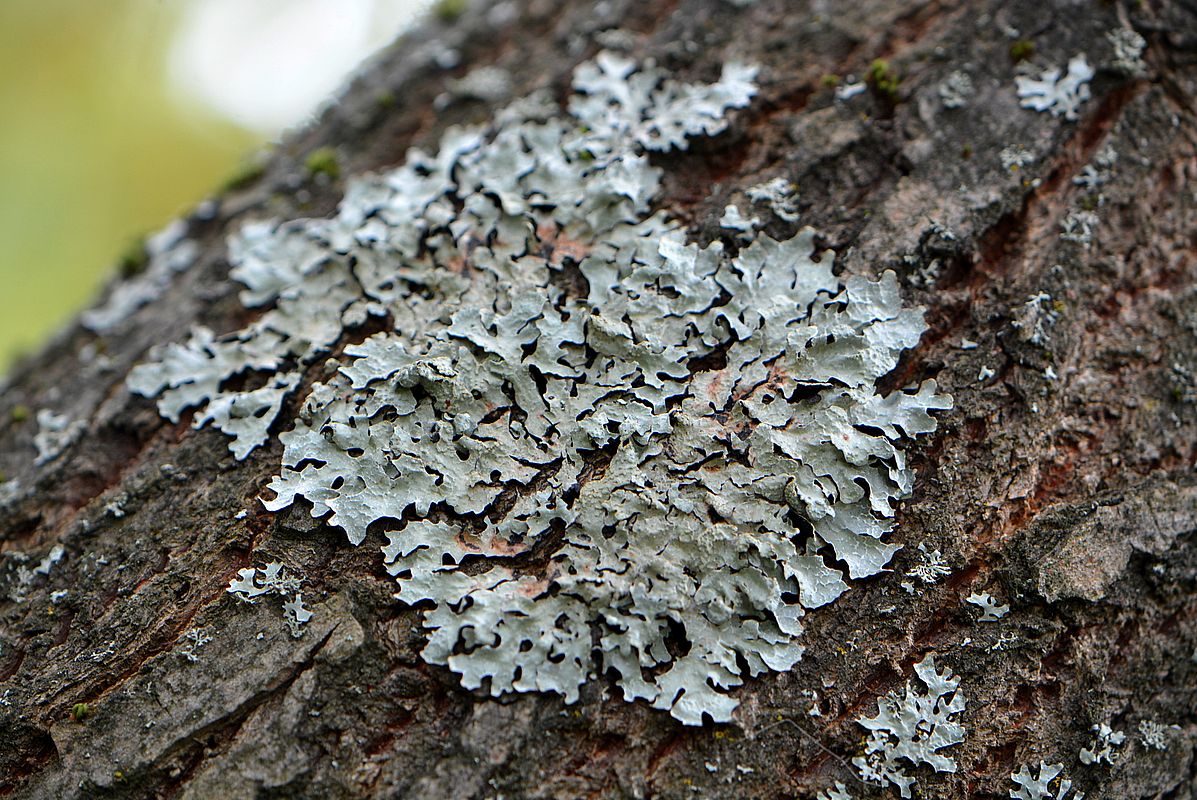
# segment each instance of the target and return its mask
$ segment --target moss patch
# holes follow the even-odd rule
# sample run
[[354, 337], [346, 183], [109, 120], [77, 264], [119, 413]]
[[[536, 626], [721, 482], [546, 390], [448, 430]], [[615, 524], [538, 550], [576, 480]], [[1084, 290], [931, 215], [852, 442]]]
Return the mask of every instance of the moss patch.
[[1035, 46], [1033, 42], [1027, 39], [1021, 39], [1011, 44], [1009, 50], [1009, 55], [1012, 62], [1017, 63], [1024, 61], [1032, 57], [1035, 52]]
[[897, 102], [900, 80], [900, 76], [886, 59], [875, 59], [870, 65], [866, 77], [868, 84], [873, 88], [875, 92], [885, 97], [891, 102]]
[[452, 23], [461, 17], [467, 8], [468, 0], [439, 0], [433, 7], [432, 12], [435, 18], [446, 24]]
[[310, 177], [325, 175], [332, 180], [336, 180], [340, 174], [340, 168], [335, 150], [330, 147], [321, 147], [309, 153], [305, 160], [305, 168]]

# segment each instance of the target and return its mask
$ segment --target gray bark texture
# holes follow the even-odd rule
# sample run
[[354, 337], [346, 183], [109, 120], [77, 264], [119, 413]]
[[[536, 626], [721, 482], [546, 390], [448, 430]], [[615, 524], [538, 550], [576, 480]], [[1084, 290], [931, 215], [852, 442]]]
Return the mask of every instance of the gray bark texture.
[[[517, 0], [498, 9], [477, 4], [452, 23], [434, 18], [377, 57], [314, 124], [285, 138], [256, 179], [225, 191], [184, 220], [201, 256], [161, 297], [104, 337], [75, 325], [12, 369], [0, 397], [0, 472], [32, 490], [6, 500], [0, 524], [0, 795], [24, 798], [811, 798], [840, 780], [855, 798], [897, 795], [859, 782], [850, 761], [865, 750], [860, 724], [928, 652], [954, 668], [969, 696], [955, 774], [912, 768], [925, 798], [1007, 798], [1022, 764], [1057, 763], [1088, 798], [1197, 798], [1197, 28], [1192, 0], [976, 0], [960, 1]], [[519, 694], [497, 699], [462, 689], [455, 674], [422, 661], [421, 613], [397, 601], [376, 545], [358, 547], [298, 509], [272, 515], [257, 500], [279, 463], [278, 439], [236, 462], [221, 432], [167, 422], [123, 381], [154, 343], [182, 340], [193, 323], [231, 332], [249, 319], [229, 278], [225, 238], [248, 217], [319, 217], [333, 212], [348, 176], [401, 163], [409, 146], [433, 148], [446, 125], [487, 120], [495, 104], [475, 97], [434, 103], [453, 79], [486, 64], [507, 70], [515, 97], [542, 85], [563, 97], [572, 68], [601, 48], [595, 34], [619, 28], [629, 55], [689, 80], [712, 80], [730, 57], [760, 65], [758, 95], [723, 134], [653, 159], [666, 172], [659, 202], [701, 243], [718, 236], [722, 209], [746, 188], [779, 175], [799, 186], [802, 217], [853, 273], [898, 272], [906, 302], [926, 307], [929, 330], [886, 382], [891, 390], [934, 376], [956, 404], [910, 452], [919, 479], [900, 512], [891, 572], [866, 580], [804, 621], [806, 654], [791, 671], [747, 681], [733, 723], [690, 728], [595, 679], [572, 706], [555, 695]], [[1035, 61], [1060, 66], [1082, 51], [1098, 70], [1076, 122], [1018, 107], [1013, 54], [1033, 42]], [[280, 628], [277, 608], [239, 603], [225, 591], [237, 571], [275, 557], [301, 570], [313, 619], [301, 639]], [[35, 465], [36, 410], [49, 407], [87, 425], [60, 457]], [[1114, 69], [1109, 32], [1131, 27], [1146, 39], [1143, 72]], [[1127, 734], [1114, 763], [1082, 764], [1078, 757], [1102, 722]], [[832, 76], [865, 78], [880, 58], [899, 81], [838, 101]], [[918, 545], [941, 552], [952, 573], [930, 584], [905, 574], [922, 560]], [[1045, 337], [1028, 335], [1026, 301], [1047, 293], [1055, 320]], [[982, 623], [965, 597], [987, 590], [1012, 607], [999, 623]], [[960, 69], [975, 87], [964, 108], [945, 109], [939, 87]], [[1098, 221], [1088, 245], [1060, 238], [1069, 214], [1090, 210]], [[1010, 143], [1034, 141], [1045, 155], [1013, 172], [998, 156]], [[1098, 190], [1075, 182], [1108, 146], [1118, 155]], [[334, 148], [340, 176], [313, 175], [304, 160], [321, 147]], [[1161, 724], [1166, 750], [1144, 745], [1138, 725]], [[767, 233], [784, 239], [798, 227], [764, 212]], [[450, 69], [428, 57], [438, 43], [462, 53]], [[44, 574], [28, 572], [57, 545], [65, 555]], [[189, 632], [200, 629], [212, 638], [187, 658]]]

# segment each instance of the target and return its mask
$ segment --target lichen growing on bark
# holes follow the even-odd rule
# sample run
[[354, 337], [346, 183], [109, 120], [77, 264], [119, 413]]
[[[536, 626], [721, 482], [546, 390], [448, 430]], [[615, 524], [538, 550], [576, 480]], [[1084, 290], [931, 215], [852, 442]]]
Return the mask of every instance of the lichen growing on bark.
[[[345, 348], [331, 378], [313, 387], [283, 440], [283, 463], [265, 505], [279, 511], [302, 498], [357, 545], [375, 528], [386, 533], [385, 560], [405, 603], [428, 603], [426, 660], [451, 667], [469, 689], [558, 692], [571, 702], [596, 671], [611, 672], [627, 699], [644, 699], [688, 724], [728, 720], [737, 702], [725, 693], [749, 676], [792, 667], [802, 655], [800, 618], [886, 566], [897, 546], [885, 541], [898, 501], [912, 490], [902, 443], [936, 427], [929, 412], [951, 406], [933, 383], [883, 396], [874, 387], [924, 331], [921, 311], [902, 306], [895, 275], [838, 278], [810, 228], [782, 241], [750, 232], [738, 252], [688, 243], [676, 220], [651, 208], [662, 178], [647, 152], [685, 149], [692, 137], [717, 135], [754, 94], [754, 70], [731, 62], [715, 84], [680, 84], [654, 68], [606, 52], [578, 68], [566, 112], [539, 94], [516, 102], [485, 127], [450, 129], [434, 155], [414, 150], [396, 171], [352, 179], [335, 218], [246, 225], [229, 247], [244, 305], [268, 309], [247, 328], [222, 338], [203, 330], [136, 369], [129, 382], [172, 419], [194, 405], [197, 427], [211, 422], [231, 436], [239, 459], [264, 442], [285, 398], [301, 384], [301, 374], [349, 330], [374, 317], [386, 330]], [[256, 377], [245, 389], [225, 383], [237, 374]]]
[[877, 785], [894, 784], [903, 798], [910, 798], [915, 779], [906, 772], [907, 766], [927, 765], [939, 772], [956, 772], [956, 760], [940, 751], [964, 741], [965, 729], [956, 718], [966, 707], [965, 695], [959, 688], [959, 679], [953, 675], [950, 669], [938, 670], [932, 654], [913, 666], [925, 689], [917, 691], [907, 682], [904, 694], [892, 691], [877, 701], [877, 713], [872, 717], [862, 717], [857, 720], [860, 725], [872, 732], [866, 744], [866, 755], [852, 759], [862, 780]]

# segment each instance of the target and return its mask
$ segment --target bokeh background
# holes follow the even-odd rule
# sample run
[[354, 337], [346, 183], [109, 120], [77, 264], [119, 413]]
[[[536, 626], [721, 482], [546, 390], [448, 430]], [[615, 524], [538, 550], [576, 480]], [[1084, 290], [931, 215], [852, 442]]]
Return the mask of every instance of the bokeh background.
[[424, 12], [427, 0], [0, 0], [0, 374], [17, 355], [32, 349], [93, 299], [125, 250], [207, 195], [259, 148], [308, 118], [319, 102], [335, 90], [366, 56], [398, 35]]

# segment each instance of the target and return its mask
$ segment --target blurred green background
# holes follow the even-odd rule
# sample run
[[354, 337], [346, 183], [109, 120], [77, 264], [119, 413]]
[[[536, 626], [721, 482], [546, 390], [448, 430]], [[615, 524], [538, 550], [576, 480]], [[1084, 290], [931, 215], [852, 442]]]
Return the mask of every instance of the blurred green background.
[[302, 119], [315, 101], [341, 82], [354, 63], [391, 38], [418, 13], [419, 0], [0, 0], [0, 374], [17, 354], [31, 350], [95, 298], [122, 251], [203, 198], [259, 146]]

